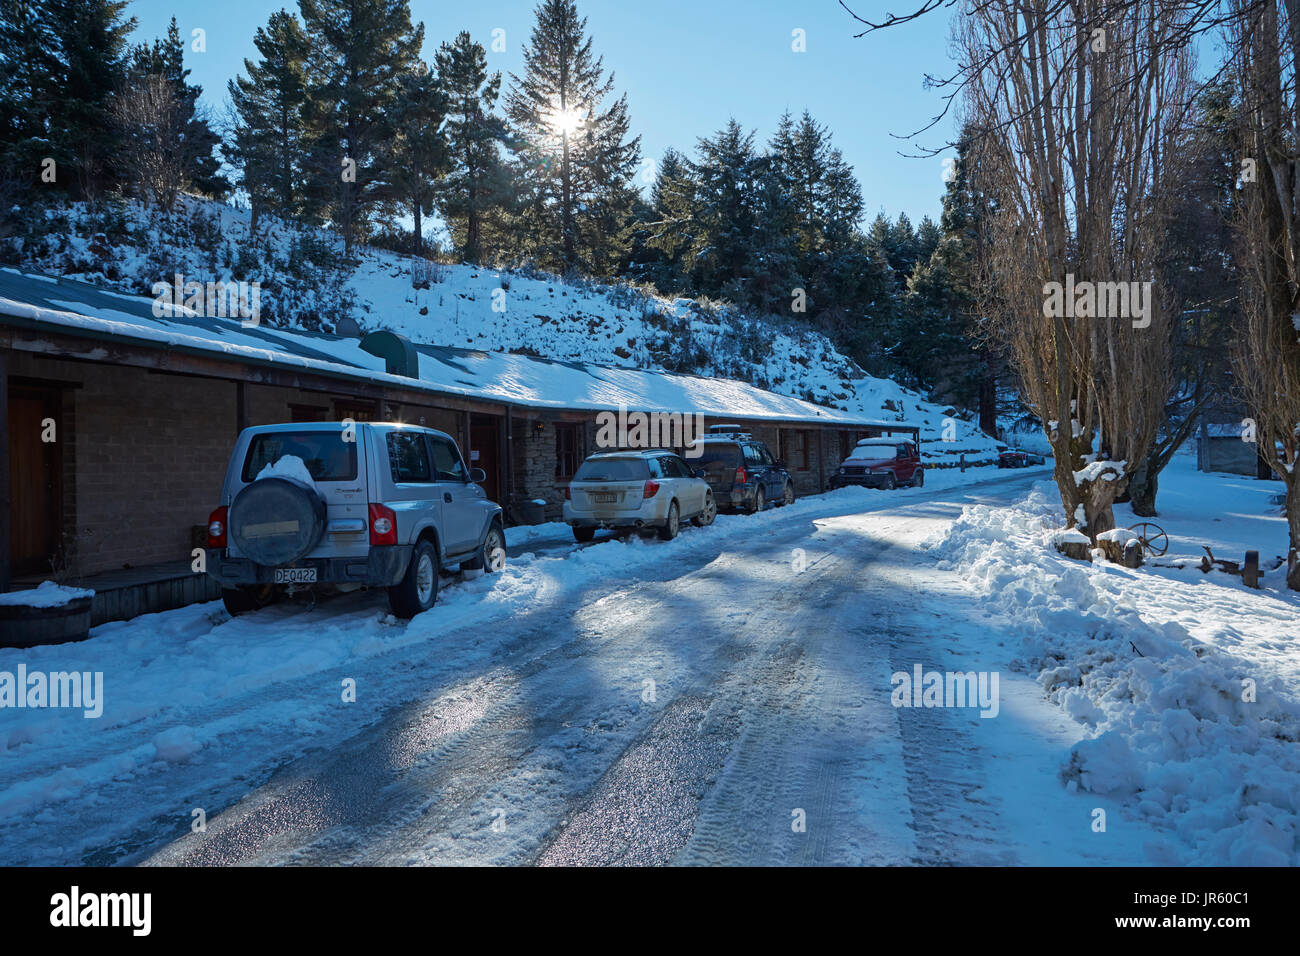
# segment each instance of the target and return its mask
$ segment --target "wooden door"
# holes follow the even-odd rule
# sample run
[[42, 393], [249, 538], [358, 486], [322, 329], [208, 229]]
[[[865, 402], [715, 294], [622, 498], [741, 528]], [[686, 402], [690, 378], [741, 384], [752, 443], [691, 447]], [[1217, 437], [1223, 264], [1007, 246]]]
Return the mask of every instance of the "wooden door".
[[12, 386], [8, 397], [9, 409], [8, 420], [11, 505], [10, 526], [10, 550], [13, 575], [49, 573], [58, 553], [62, 524], [62, 435], [55, 429], [51, 443], [41, 440], [49, 433], [46, 422], [61, 423], [61, 394], [58, 389]]
[[486, 474], [486, 480], [481, 484], [490, 500], [501, 503], [500, 432], [500, 420], [493, 416], [471, 415], [469, 447], [466, 451], [468, 466], [482, 468]]

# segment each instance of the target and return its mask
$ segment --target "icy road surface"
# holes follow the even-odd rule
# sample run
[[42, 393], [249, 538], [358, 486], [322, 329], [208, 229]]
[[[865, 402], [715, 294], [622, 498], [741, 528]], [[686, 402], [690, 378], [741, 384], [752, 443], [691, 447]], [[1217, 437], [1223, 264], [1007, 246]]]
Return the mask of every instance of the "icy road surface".
[[[676, 542], [608, 542], [580, 549], [537, 546], [516, 569], [447, 587], [435, 609], [407, 625], [386, 620], [374, 595], [352, 595], [309, 608], [283, 604], [232, 622], [213, 604], [103, 627], [84, 645], [27, 651], [26, 666], [103, 668], [108, 702], [100, 722], [48, 711], [35, 726], [0, 725], [9, 735], [0, 790], [0, 857], [4, 863], [307, 864], [1141, 864], [1146, 831], [1115, 804], [1065, 788], [1057, 772], [1083, 731], [1029, 677], [1007, 670], [1012, 653], [988, 614], [920, 543], [959, 516], [963, 505], [1012, 503], [1045, 471], [1036, 468], [961, 488], [835, 493], [755, 516], [724, 517], [711, 529], [687, 529]], [[999, 672], [998, 713], [983, 719], [978, 708], [895, 708], [891, 674], [923, 670]], [[1106, 834], [1092, 832], [1098, 806], [1110, 815]], [[356, 703], [344, 703], [341, 686], [356, 681]]]

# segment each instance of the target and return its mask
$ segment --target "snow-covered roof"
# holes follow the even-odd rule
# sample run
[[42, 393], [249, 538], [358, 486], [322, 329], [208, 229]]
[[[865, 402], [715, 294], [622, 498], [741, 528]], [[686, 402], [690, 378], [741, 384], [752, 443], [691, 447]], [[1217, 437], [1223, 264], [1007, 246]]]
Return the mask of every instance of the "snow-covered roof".
[[1241, 440], [1244, 433], [1243, 425], [1239, 422], [1232, 423], [1209, 423], [1205, 427], [1207, 437], [1214, 438], [1227, 438]]
[[327, 375], [537, 409], [612, 410], [622, 406], [634, 411], [703, 414], [709, 416], [898, 429], [912, 427], [900, 422], [875, 421], [764, 390], [740, 381], [647, 370], [557, 361], [526, 355], [417, 344], [419, 379], [388, 374], [384, 359], [361, 349], [358, 339], [324, 333], [260, 326], [246, 327], [237, 319], [210, 318], [191, 313], [154, 316], [154, 299], [114, 292], [81, 282], [0, 268], [0, 324], [21, 325], [169, 350], [214, 353], [245, 363], [309, 370]]

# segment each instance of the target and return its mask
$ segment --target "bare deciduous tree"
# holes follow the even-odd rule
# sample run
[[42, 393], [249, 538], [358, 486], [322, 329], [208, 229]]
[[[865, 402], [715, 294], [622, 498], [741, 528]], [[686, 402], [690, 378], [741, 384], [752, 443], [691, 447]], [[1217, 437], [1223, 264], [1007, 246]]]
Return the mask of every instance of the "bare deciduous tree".
[[967, 63], [981, 66], [964, 84], [968, 122], [982, 134], [980, 167], [998, 203], [987, 222], [990, 257], [984, 277], [984, 305], [993, 334], [1003, 342], [1021, 382], [1023, 398], [1042, 423], [1056, 456], [1055, 476], [1069, 524], [1094, 536], [1114, 527], [1113, 500], [1148, 453], [1170, 390], [1171, 332], [1176, 311], [1159, 269], [1182, 110], [1190, 95], [1191, 51], [1168, 40], [1184, 26], [1167, 15], [1158, 0], [1111, 6], [1095, 0], [968, 0], [958, 21], [958, 42]]
[[1244, 325], [1233, 355], [1233, 366], [1244, 399], [1254, 417], [1261, 456], [1284, 480], [1290, 540], [1287, 586], [1300, 591], [1300, 474], [1295, 471], [1300, 448], [1300, 191], [1297, 167], [1300, 157], [1297, 79], [1300, 75], [1300, 0], [1258, 0], [1240, 4], [1240, 14], [1230, 25], [1227, 34], [1242, 103], [1246, 156], [1242, 156], [1241, 195], [1237, 220]]
[[187, 173], [194, 150], [186, 138], [186, 119], [173, 84], [160, 75], [148, 75], [136, 79], [114, 99], [112, 117], [122, 136], [123, 144], [117, 160], [123, 167], [127, 179], [140, 195], [169, 213], [187, 182]]

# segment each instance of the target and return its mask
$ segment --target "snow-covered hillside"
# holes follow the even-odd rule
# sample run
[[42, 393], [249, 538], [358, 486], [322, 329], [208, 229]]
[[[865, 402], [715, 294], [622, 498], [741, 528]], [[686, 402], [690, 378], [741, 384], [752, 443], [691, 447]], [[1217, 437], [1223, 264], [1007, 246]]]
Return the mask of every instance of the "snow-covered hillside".
[[670, 300], [626, 284], [608, 285], [536, 273], [428, 263], [380, 249], [362, 248], [355, 269], [338, 268], [342, 245], [326, 233], [300, 231], [265, 217], [252, 237], [248, 211], [188, 197], [171, 224], [135, 202], [90, 211], [80, 203], [42, 211], [34, 239], [12, 243], [3, 258], [27, 268], [78, 278], [122, 291], [149, 295], [153, 284], [181, 272], [187, 279], [260, 281], [262, 321], [280, 326], [329, 329], [349, 315], [366, 330], [386, 328], [430, 344], [527, 353], [554, 359], [627, 367], [654, 368], [744, 380], [763, 388], [873, 418], [919, 423], [931, 456], [989, 458], [997, 446], [971, 423], [969, 413], [934, 405], [890, 380], [868, 376], [824, 335], [791, 322], [747, 316], [723, 304], [682, 299]]

